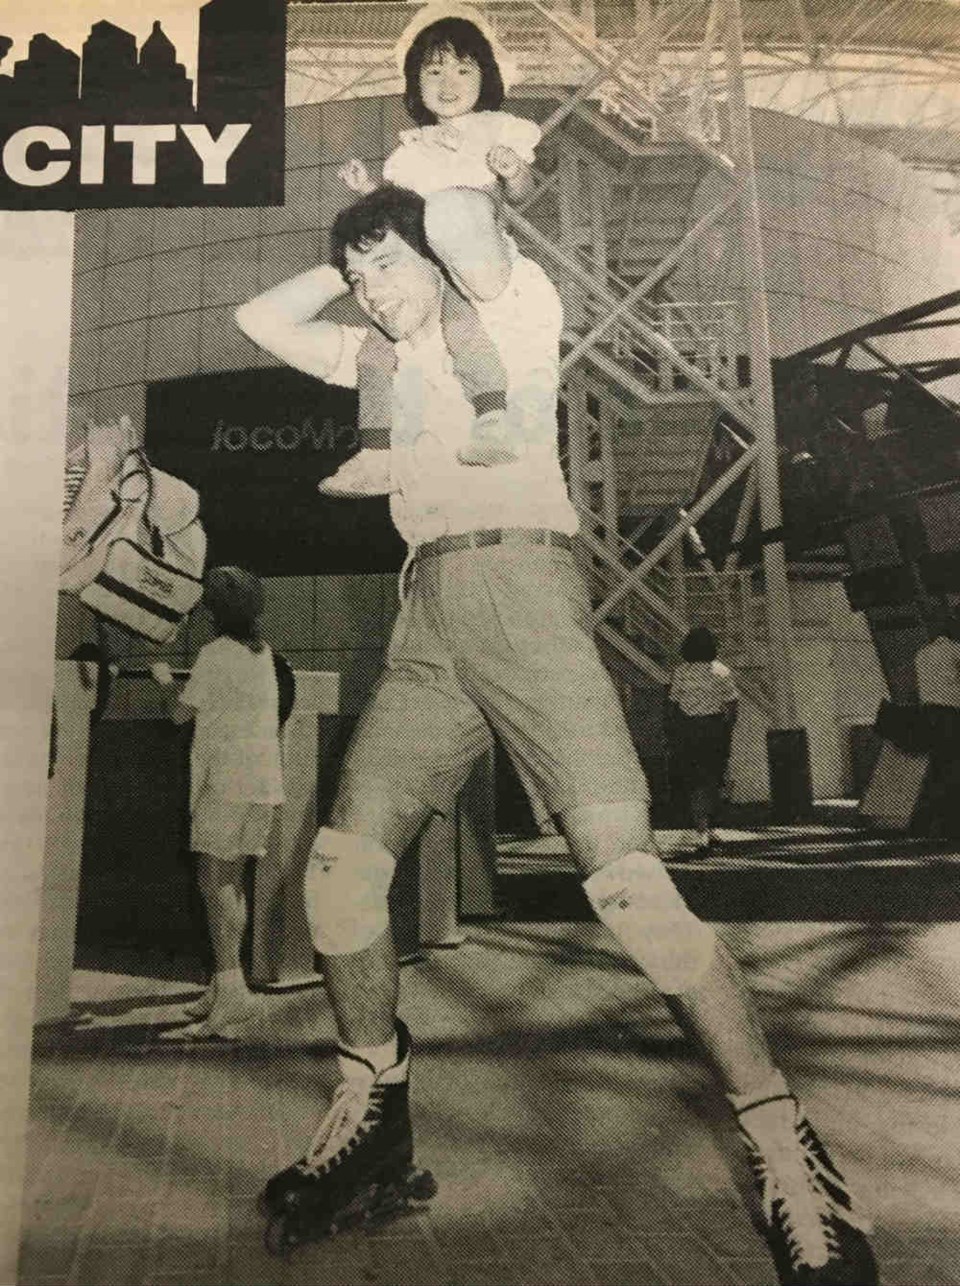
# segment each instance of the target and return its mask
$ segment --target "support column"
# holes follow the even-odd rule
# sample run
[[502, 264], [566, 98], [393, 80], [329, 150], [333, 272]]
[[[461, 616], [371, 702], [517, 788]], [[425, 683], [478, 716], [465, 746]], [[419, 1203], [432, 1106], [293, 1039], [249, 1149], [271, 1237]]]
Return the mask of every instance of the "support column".
[[52, 1022], [66, 1019], [70, 1012], [70, 984], [74, 960], [84, 829], [91, 711], [94, 703], [96, 681], [95, 670], [85, 662], [57, 661], [55, 673], [55, 723], [47, 798], [47, 820], [40, 910], [38, 964], [34, 1022]]
[[600, 457], [602, 488], [602, 514], [605, 536], [605, 543], [615, 557], [619, 557], [619, 501], [617, 467], [614, 449], [616, 416], [609, 400], [605, 399], [601, 404], [599, 425]]
[[743, 70], [743, 26], [740, 0], [726, 0], [726, 71], [735, 185], [743, 251], [743, 282], [749, 334], [751, 379], [758, 448], [756, 465], [763, 541], [763, 559], [774, 707], [774, 725], [767, 737], [772, 802], [777, 818], [788, 819], [809, 810], [812, 804], [812, 788], [806, 730], [798, 725], [793, 674], [791, 611], [783, 536], [768, 312], [751, 123]]

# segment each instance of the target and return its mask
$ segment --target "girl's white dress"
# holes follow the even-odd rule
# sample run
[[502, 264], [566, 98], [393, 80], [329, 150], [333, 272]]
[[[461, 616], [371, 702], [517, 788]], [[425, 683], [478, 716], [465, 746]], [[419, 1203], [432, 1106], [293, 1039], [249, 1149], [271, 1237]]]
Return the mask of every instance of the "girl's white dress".
[[191, 850], [225, 860], [264, 854], [275, 807], [284, 800], [279, 732], [278, 690], [271, 649], [265, 645], [259, 653], [229, 637], [220, 637], [202, 648], [179, 700], [195, 710], [194, 736], [191, 757]]
[[500, 111], [482, 111], [468, 114], [455, 120], [400, 132], [400, 146], [385, 160], [383, 180], [412, 190], [425, 197], [437, 191], [452, 187], [484, 189], [497, 181], [487, 162], [487, 155], [492, 148], [499, 145], [510, 146], [528, 165], [534, 161], [534, 150], [541, 138], [541, 129], [534, 122]]

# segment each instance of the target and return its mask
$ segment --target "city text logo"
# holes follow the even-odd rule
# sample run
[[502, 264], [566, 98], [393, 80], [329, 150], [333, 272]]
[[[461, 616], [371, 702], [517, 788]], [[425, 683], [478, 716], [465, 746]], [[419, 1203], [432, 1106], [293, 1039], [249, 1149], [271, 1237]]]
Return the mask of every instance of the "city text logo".
[[[10, 73], [0, 66], [0, 209], [68, 209], [142, 206], [213, 205], [243, 206], [280, 204], [283, 200], [285, 41], [285, 0], [197, 0], [199, 27], [195, 80], [191, 78], [159, 20], [141, 45], [134, 34], [106, 20], [93, 22], [78, 54], [42, 31], [30, 38], [26, 57], [15, 61]], [[0, 35], [0, 65], [14, 44], [10, 37]]]

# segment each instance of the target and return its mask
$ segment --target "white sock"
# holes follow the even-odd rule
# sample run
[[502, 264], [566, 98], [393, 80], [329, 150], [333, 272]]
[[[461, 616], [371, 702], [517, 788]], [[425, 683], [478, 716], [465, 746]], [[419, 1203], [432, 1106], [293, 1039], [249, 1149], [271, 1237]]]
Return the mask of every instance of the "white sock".
[[364, 1078], [367, 1074], [365, 1068], [355, 1060], [361, 1059], [374, 1068], [376, 1075], [397, 1063], [398, 1053], [398, 1043], [396, 1032], [387, 1043], [375, 1046], [351, 1046], [341, 1041], [340, 1046], [344, 1053], [353, 1056], [348, 1058], [338, 1054], [338, 1063], [342, 1076], [346, 1079]]
[[248, 994], [245, 978], [241, 968], [232, 968], [215, 973], [215, 996], [218, 1004], [231, 1001], [240, 1002], [245, 1000]]
[[752, 1110], [751, 1121], [754, 1112], [764, 1115], [763, 1109], [768, 1107], [774, 1110], [766, 1115], [783, 1115], [785, 1102], [793, 1119], [793, 1102], [784, 1097], [790, 1095], [790, 1090], [785, 1078], [779, 1069], [774, 1069], [766, 1079], [749, 1092], [741, 1094], [728, 1094], [727, 1097], [734, 1111], [739, 1114]]

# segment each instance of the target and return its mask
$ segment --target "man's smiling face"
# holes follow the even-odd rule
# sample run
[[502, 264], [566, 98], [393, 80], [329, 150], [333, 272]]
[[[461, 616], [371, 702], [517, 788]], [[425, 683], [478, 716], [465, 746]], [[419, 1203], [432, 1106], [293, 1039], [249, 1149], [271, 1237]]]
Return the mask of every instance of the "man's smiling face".
[[440, 273], [436, 266], [413, 249], [400, 235], [390, 228], [381, 240], [359, 249], [348, 246], [345, 252], [345, 278], [361, 308], [392, 340], [413, 339], [438, 319], [441, 284]]

